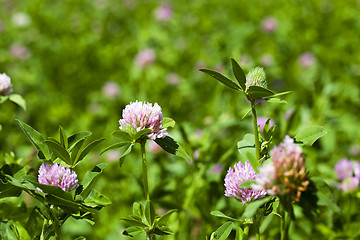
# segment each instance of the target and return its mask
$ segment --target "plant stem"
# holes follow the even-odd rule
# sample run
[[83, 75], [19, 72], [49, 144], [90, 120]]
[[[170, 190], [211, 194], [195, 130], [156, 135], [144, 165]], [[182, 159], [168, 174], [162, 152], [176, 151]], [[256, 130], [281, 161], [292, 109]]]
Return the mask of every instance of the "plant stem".
[[251, 101], [251, 105], [253, 120], [253, 124], [255, 140], [256, 158], [257, 161], [260, 161], [260, 145], [258, 129], [257, 118], [255, 106], [255, 100], [253, 100]]
[[246, 240], [248, 239], [248, 237], [250, 226], [251, 225], [247, 224], [244, 226], [244, 230], [243, 239]]
[[281, 210], [280, 215], [281, 213], [281, 240], [288, 240], [288, 232], [290, 224], [289, 214], [286, 214], [285, 208], [281, 206], [283, 204], [280, 204]]
[[144, 191], [146, 200], [149, 201], [150, 199], [150, 197], [148, 187], [148, 181], [147, 168], [147, 164], [145, 148], [146, 141], [142, 141], [141, 144], [141, 149], [142, 161], [143, 173], [143, 177]]

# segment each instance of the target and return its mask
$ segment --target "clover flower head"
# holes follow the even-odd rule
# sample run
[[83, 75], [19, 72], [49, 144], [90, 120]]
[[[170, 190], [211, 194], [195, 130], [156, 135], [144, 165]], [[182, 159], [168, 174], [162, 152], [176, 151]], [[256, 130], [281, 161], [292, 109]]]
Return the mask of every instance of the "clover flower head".
[[167, 3], [163, 3], [156, 9], [155, 14], [155, 16], [157, 20], [163, 21], [165, 22], [170, 20], [172, 16], [173, 13], [171, 5]]
[[240, 184], [247, 181], [256, 179], [256, 174], [249, 161], [246, 161], [244, 165], [240, 161], [234, 165], [234, 170], [230, 167], [227, 174], [225, 178], [225, 184], [224, 184], [226, 188], [225, 192], [225, 196], [235, 198], [241, 201], [243, 205], [251, 201], [262, 197], [266, 195], [266, 192], [262, 190], [260, 191], [256, 191], [250, 188], [240, 187]]
[[77, 174], [72, 170], [68, 167], [66, 168], [61, 164], [54, 163], [53, 165], [49, 166], [48, 162], [45, 166], [44, 162], [40, 167], [39, 169], [38, 182], [42, 184], [48, 185], [57, 186], [61, 187], [64, 191], [69, 191], [73, 190], [77, 188], [78, 184]]
[[264, 72], [263, 68], [260, 67], [256, 67], [253, 69], [247, 74], [246, 79], [246, 91], [248, 90], [250, 86], [258, 86], [266, 88], [267, 87], [266, 76], [265, 72]]
[[286, 136], [283, 143], [278, 146], [274, 147], [270, 154], [273, 162], [259, 169], [259, 173], [256, 179], [256, 185], [253, 186], [254, 189], [267, 191], [271, 195], [287, 195], [291, 200], [300, 201], [301, 193], [306, 191], [309, 181], [305, 166], [305, 161], [301, 147], [296, 145], [293, 139], [288, 136]]
[[265, 32], [272, 33], [276, 31], [278, 26], [278, 22], [275, 18], [271, 17], [269, 17], [265, 18], [262, 22], [262, 27]]
[[155, 52], [151, 49], [142, 49], [137, 55], [135, 61], [136, 65], [143, 69], [145, 68], [154, 62], [156, 58], [156, 56]]
[[346, 158], [342, 158], [335, 166], [335, 171], [337, 175], [337, 179], [341, 181], [335, 185], [341, 190], [345, 191], [345, 192], [357, 189], [359, 185], [360, 181], [360, 163], [357, 161], [352, 161]]
[[300, 55], [298, 60], [300, 65], [302, 65], [300, 66], [304, 68], [308, 68], [310, 67], [314, 64], [316, 59], [314, 55], [310, 52], [306, 52]]
[[0, 74], [0, 94], [6, 95], [12, 92], [12, 86], [11, 81], [9, 75], [8, 77], [5, 73], [1, 73], [3, 74]]
[[114, 98], [118, 96], [120, 92], [120, 89], [118, 84], [110, 81], [105, 83], [102, 89], [102, 91], [105, 96], [109, 98]]
[[158, 138], [163, 138], [168, 135], [166, 128], [162, 129], [163, 125], [162, 121], [163, 117], [161, 108], [156, 102], [153, 106], [151, 103], [147, 103], [140, 101], [135, 101], [126, 106], [122, 113], [123, 119], [119, 119], [120, 130], [126, 131], [130, 126], [138, 132], [144, 129], [150, 129], [150, 133], [146, 136], [150, 139], [154, 140]]

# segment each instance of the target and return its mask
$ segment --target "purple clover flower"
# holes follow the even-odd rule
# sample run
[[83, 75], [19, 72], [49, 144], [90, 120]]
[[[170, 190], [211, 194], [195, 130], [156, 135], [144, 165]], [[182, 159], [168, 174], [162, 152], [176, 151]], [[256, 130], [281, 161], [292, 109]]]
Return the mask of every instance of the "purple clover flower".
[[50, 166], [47, 162], [46, 166], [43, 162], [39, 169], [38, 182], [42, 184], [48, 185], [57, 186], [61, 187], [64, 191], [70, 191], [76, 189], [78, 185], [77, 174], [72, 170], [68, 167], [66, 169], [63, 165], [55, 163]]
[[167, 3], [163, 3], [156, 9], [155, 14], [155, 16], [157, 20], [163, 21], [165, 22], [170, 20], [172, 16], [173, 13], [171, 5]]
[[[266, 122], [268, 119], [267, 117], [259, 116], [257, 119], [257, 124], [259, 127], [261, 132], [263, 132]], [[275, 125], [275, 122], [271, 119], [270, 118], [269, 125], [270, 128]]]
[[266, 195], [266, 191], [255, 191], [255, 190], [243, 187], [239, 187], [241, 183], [251, 180], [255, 180], [257, 175], [249, 162], [250, 161], [246, 161], [244, 166], [241, 162], [235, 163], [234, 170], [230, 167], [227, 174], [225, 178], [225, 184], [224, 184], [226, 188], [225, 192], [225, 196], [235, 198], [241, 201], [243, 205], [251, 201], [262, 197]]
[[276, 31], [278, 26], [278, 21], [274, 18], [272, 17], [269, 17], [265, 18], [262, 22], [262, 27], [264, 31], [268, 33], [272, 33]]
[[146, 136], [150, 139], [154, 140], [158, 138], [163, 138], [168, 135], [166, 128], [162, 129], [163, 123], [162, 124], [163, 117], [162, 113], [161, 108], [156, 102], [153, 107], [152, 103], [147, 103], [140, 101], [135, 101], [137, 102], [132, 102], [124, 108], [122, 115], [124, 118], [119, 120], [120, 130], [126, 131], [129, 126], [133, 127], [137, 132], [144, 129], [149, 129], [152, 131]]
[[151, 49], [142, 49], [137, 55], [135, 60], [135, 64], [142, 69], [143, 69], [150, 65], [155, 61], [156, 57], [156, 56], [155, 52]]
[[337, 188], [341, 190], [346, 191], [345, 192], [357, 189], [359, 185], [360, 181], [360, 163], [357, 161], [352, 161], [346, 158], [342, 158], [335, 166], [335, 172], [337, 173], [337, 177], [341, 182], [336, 184]]
[[12, 92], [12, 86], [11, 81], [9, 75], [8, 77], [5, 73], [1, 73], [3, 74], [0, 74], [0, 94], [6, 95]]

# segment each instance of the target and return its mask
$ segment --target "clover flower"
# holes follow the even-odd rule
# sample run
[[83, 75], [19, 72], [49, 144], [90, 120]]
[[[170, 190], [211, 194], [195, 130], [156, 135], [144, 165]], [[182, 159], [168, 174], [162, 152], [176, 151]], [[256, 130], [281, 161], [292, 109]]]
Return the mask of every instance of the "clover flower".
[[301, 54], [298, 59], [300, 65], [304, 68], [308, 68], [312, 66], [315, 62], [315, 60], [316, 60], [314, 55], [310, 52], [306, 52], [302, 54]]
[[61, 187], [64, 191], [70, 191], [76, 189], [78, 185], [77, 174], [72, 170], [68, 167], [66, 169], [63, 165], [55, 163], [50, 166], [47, 162], [46, 166], [43, 162], [39, 169], [38, 182], [42, 184], [48, 185], [57, 186]]
[[141, 50], [137, 55], [135, 61], [136, 65], [143, 69], [145, 68], [154, 62], [156, 58], [156, 56], [155, 52], [151, 49], [143, 49], [145, 50]]
[[246, 91], [248, 90], [250, 86], [258, 86], [266, 88], [267, 87], [266, 76], [265, 72], [264, 72], [263, 68], [259, 67], [256, 67], [250, 71], [246, 76]]
[[9, 75], [8, 77], [5, 73], [1, 73], [3, 74], [0, 74], [0, 94], [6, 95], [12, 92], [12, 86], [11, 81]]
[[163, 138], [168, 135], [166, 128], [162, 129], [163, 123], [162, 124], [163, 117], [162, 113], [161, 108], [156, 102], [154, 106], [150, 103], [146, 103], [141, 101], [132, 102], [126, 106], [122, 113], [123, 119], [119, 120], [120, 127], [119, 128], [124, 131], [129, 131], [129, 127], [137, 132], [144, 129], [149, 129], [152, 131], [146, 136], [150, 139], [154, 140], [158, 138]]
[[341, 182], [336, 184], [337, 188], [341, 190], [346, 191], [345, 192], [357, 189], [359, 185], [360, 181], [360, 163], [357, 161], [352, 161], [345, 158], [339, 161], [335, 166], [335, 171], [337, 174], [337, 179], [341, 181]]
[[230, 167], [227, 174], [225, 178], [225, 184], [224, 184], [226, 188], [225, 192], [225, 196], [235, 198], [241, 201], [243, 205], [251, 201], [262, 197], [266, 195], [266, 192], [262, 190], [258, 191], [252, 190], [254, 189], [244, 187], [240, 187], [240, 184], [247, 181], [256, 179], [256, 174], [249, 161], [246, 161], [244, 166], [241, 162], [235, 163], [234, 170]]
[[165, 22], [170, 20], [173, 14], [171, 5], [167, 3], [162, 3], [156, 10], [155, 12], [155, 16], [157, 20], [163, 21]]
[[265, 18], [262, 22], [262, 27], [265, 32], [272, 33], [276, 31], [278, 26], [278, 22], [275, 18], [271, 17], [269, 17]]
[[259, 173], [255, 183], [252, 187], [257, 190], [265, 190], [271, 195], [286, 195], [290, 200], [300, 201], [301, 193], [306, 190], [309, 183], [308, 176], [305, 169], [305, 161], [301, 147], [294, 144], [294, 140], [287, 136], [286, 136], [283, 143], [273, 149], [270, 153], [272, 159], [272, 163], [266, 165], [259, 169]]
[[[266, 122], [268, 119], [268, 118], [263, 116], [259, 116], [257, 119], [257, 124], [259, 127], [261, 132], [263, 132]], [[275, 122], [271, 119], [270, 118], [269, 125], [270, 128], [275, 125]]]

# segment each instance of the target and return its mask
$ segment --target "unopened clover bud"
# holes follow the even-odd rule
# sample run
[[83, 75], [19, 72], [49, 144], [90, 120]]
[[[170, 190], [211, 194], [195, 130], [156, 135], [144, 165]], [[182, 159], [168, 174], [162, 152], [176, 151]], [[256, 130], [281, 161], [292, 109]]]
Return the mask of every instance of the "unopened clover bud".
[[256, 67], [253, 69], [247, 74], [246, 79], [246, 91], [248, 90], [250, 86], [258, 86], [262, 87], [267, 88], [266, 75], [262, 67]]

